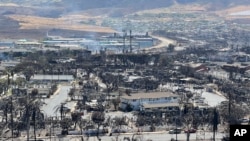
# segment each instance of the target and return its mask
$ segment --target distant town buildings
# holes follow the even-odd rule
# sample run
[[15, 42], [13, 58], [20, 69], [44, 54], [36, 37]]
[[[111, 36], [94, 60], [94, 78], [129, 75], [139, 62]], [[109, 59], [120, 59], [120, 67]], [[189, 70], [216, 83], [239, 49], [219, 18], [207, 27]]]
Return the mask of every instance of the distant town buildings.
[[115, 33], [114, 36], [103, 36], [96, 39], [78, 38], [66, 38], [55, 36], [51, 36], [42, 42], [43, 43], [45, 47], [52, 47], [52, 46], [61, 48], [65, 48], [80, 47], [90, 50], [94, 53], [100, 53], [101, 50], [106, 51], [113, 54], [116, 53], [129, 52], [132, 47], [133, 52], [134, 51], [148, 47], [150, 47], [154, 45], [154, 39], [151, 37], [147, 35], [120, 35], [117, 33]]
[[34, 47], [38, 47], [36, 48], [42, 47], [42, 43], [40, 43], [36, 41], [28, 41], [24, 39], [23, 40], [19, 40], [15, 42], [15, 47], [19, 48], [20, 47], [25, 48]]

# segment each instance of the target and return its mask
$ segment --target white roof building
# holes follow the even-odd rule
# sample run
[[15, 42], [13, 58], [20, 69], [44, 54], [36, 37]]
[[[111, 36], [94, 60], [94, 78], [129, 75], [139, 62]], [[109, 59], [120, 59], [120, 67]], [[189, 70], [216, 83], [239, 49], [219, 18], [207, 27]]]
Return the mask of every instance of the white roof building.
[[40, 74], [32, 76], [30, 80], [33, 81], [65, 81], [69, 82], [74, 80], [74, 79], [73, 75], [38, 75]]
[[[141, 93], [133, 94], [130, 96], [123, 96], [121, 97], [121, 101], [120, 108], [124, 110], [126, 110], [127, 106], [129, 105], [134, 110], [145, 110], [145, 108], [153, 107], [154, 108], [158, 107], [159, 108], [162, 106], [167, 106], [165, 105], [171, 103], [173, 106], [174, 102], [176, 104], [178, 104], [178, 95], [174, 94], [170, 92], [152, 92], [148, 93]], [[168, 106], [170, 106], [170, 105], [166, 105]]]

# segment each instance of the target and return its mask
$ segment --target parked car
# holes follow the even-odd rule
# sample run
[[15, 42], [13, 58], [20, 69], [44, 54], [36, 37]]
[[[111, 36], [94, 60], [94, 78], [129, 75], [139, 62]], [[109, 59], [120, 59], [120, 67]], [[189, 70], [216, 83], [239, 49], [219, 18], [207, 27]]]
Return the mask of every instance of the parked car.
[[180, 134], [182, 130], [183, 129], [177, 128], [175, 129], [173, 129], [169, 130], [169, 134]]
[[188, 130], [183, 131], [186, 133], [196, 133], [196, 129], [192, 128]]
[[239, 119], [239, 122], [242, 123], [249, 123], [250, 120], [248, 119], [242, 118], [244, 119]]
[[124, 129], [114, 129], [110, 132], [115, 133], [126, 133], [126, 130]]

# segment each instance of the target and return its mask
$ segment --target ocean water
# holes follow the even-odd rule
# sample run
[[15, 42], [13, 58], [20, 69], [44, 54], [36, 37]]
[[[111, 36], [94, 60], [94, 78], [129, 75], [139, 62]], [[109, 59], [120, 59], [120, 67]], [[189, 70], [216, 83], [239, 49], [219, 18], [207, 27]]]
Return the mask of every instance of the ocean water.
[[250, 15], [250, 10], [246, 10], [248, 11], [243, 11], [230, 14], [230, 15], [235, 16], [246, 16]]

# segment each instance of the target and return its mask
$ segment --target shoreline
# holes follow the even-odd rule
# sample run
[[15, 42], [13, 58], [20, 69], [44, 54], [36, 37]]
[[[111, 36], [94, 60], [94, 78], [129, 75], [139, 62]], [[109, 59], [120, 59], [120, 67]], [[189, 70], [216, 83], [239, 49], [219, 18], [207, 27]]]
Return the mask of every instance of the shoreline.
[[175, 46], [176, 42], [176, 41], [171, 39], [160, 36], [150, 34], [151, 37], [156, 39], [160, 41], [160, 43], [151, 47], [145, 48], [143, 49], [147, 51], [154, 49], [161, 49], [166, 47], [170, 44], [174, 44]]

